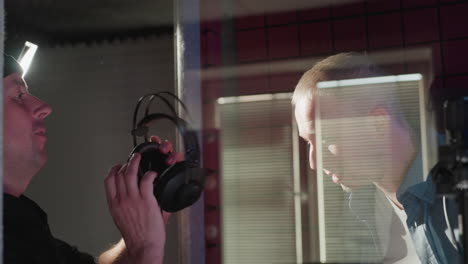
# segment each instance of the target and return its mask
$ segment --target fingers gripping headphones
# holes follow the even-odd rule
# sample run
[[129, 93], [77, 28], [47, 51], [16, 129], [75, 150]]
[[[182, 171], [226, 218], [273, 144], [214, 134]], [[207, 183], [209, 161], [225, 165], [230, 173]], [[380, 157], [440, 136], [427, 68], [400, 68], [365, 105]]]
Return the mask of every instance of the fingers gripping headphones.
[[[176, 212], [194, 204], [199, 198], [202, 192], [206, 170], [200, 167], [200, 153], [198, 141], [196, 133], [185, 120], [177, 116], [176, 112], [167, 99], [161, 95], [169, 95], [179, 103], [187, 114], [187, 110], [183, 102], [170, 92], [161, 92], [154, 94], [148, 94], [141, 97], [136, 106], [133, 118], [133, 128], [131, 133], [133, 137], [134, 148], [131, 153], [130, 157], [136, 152], [141, 153], [141, 159], [138, 171], [138, 181], [140, 182], [144, 174], [148, 171], [154, 171], [159, 174], [153, 184], [153, 192], [162, 210], [169, 212]], [[158, 143], [148, 141], [148, 136], [149, 126], [157, 121], [163, 119], [167, 119], [174, 123], [182, 137], [184, 148], [185, 160], [169, 166], [165, 161], [169, 156], [160, 152]], [[155, 113], [149, 114], [149, 108], [152, 102], [156, 98], [161, 99], [170, 109], [174, 116], [162, 113]], [[136, 122], [140, 105], [148, 96], [150, 98], [145, 111], [145, 116], [138, 123]], [[137, 136], [144, 136], [145, 142], [137, 144]]]

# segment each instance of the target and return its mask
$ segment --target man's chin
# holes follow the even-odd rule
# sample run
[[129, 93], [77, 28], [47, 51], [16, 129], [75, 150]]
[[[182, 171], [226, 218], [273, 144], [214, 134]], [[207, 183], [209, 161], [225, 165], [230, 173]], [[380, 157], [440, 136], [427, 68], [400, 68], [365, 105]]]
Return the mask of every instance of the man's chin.
[[44, 152], [46, 151], [42, 152], [36, 156], [35, 160], [36, 166], [37, 166], [39, 170], [40, 169], [45, 165], [48, 159], [48, 156], [46, 152]]
[[355, 184], [349, 184], [345, 182], [341, 182], [339, 183], [343, 191], [348, 192], [350, 192], [362, 189], [366, 189], [374, 184], [373, 182], [359, 182], [361, 183], [352, 182]]
[[343, 184], [340, 184], [341, 187], [343, 191], [347, 192], [348, 193], [352, 191], [352, 188]]

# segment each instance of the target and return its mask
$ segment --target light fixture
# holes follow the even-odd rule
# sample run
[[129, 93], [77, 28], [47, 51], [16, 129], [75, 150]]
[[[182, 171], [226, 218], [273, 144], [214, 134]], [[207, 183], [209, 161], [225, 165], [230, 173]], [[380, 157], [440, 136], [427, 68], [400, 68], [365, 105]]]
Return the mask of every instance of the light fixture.
[[28, 41], [26, 41], [24, 46], [18, 58], [18, 61], [21, 66], [23, 70], [23, 74], [22, 76], [23, 78], [26, 74], [32, 62], [38, 47], [37, 45]]
[[317, 82], [317, 88], [321, 89], [326, 88], [332, 88], [346, 86], [367, 85], [372, 84], [385, 83], [398, 82], [413, 81], [417, 81], [422, 79], [422, 75], [418, 73], [414, 74], [395, 75], [378, 77], [362, 78], [344, 80], [332, 81]]

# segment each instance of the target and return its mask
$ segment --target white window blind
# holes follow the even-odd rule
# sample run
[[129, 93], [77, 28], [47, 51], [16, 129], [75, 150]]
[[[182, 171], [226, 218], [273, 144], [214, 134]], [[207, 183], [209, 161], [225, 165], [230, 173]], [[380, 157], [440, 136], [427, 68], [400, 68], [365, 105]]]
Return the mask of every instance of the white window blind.
[[[320, 105], [318, 111], [316, 111], [317, 155], [318, 168], [317, 173], [317, 193], [320, 242], [320, 261], [331, 263], [360, 263], [366, 259], [370, 261], [378, 261], [378, 256], [375, 255], [374, 240], [379, 237], [369, 237], [366, 229], [349, 210], [348, 195], [321, 170], [327, 166], [333, 167], [344, 175], [350, 171], [342, 171], [347, 169], [357, 171], [364, 175], [371, 175], [378, 171], [388, 171], [392, 165], [391, 156], [382, 149], [382, 163], [367, 164], [365, 157], [370, 153], [373, 138], [364, 136], [356, 136], [364, 127], [365, 118], [348, 117], [326, 120], [324, 110], [328, 106]], [[414, 184], [423, 181], [427, 175], [431, 162], [427, 144], [428, 140], [425, 101], [425, 91], [419, 79], [411, 80], [403, 78], [381, 83], [351, 83], [327, 82], [322, 90], [334, 95], [335, 100], [332, 108], [341, 108], [338, 116], [345, 116], [350, 113], [370, 108], [369, 101], [373, 98], [378, 98], [377, 102], [386, 102], [397, 101], [399, 105], [391, 104], [397, 108], [394, 113], [397, 119], [406, 119], [414, 134], [416, 150], [422, 161], [409, 176]], [[339, 147], [345, 150], [352, 147], [353, 154], [356, 159], [349, 161], [332, 161], [327, 163], [326, 159], [331, 157], [326, 153], [330, 143], [328, 141], [331, 134]], [[361, 216], [373, 218], [379, 209], [375, 207], [369, 207], [360, 209]], [[367, 200], [375, 199], [373, 192], [368, 194]], [[363, 143], [360, 147], [359, 139]]]
[[219, 105], [220, 121], [222, 139], [222, 197], [223, 263], [227, 264], [250, 263], [296, 263], [297, 256], [294, 196], [292, 126], [292, 109], [290, 99], [273, 99], [249, 102], [224, 100], [225, 103]]

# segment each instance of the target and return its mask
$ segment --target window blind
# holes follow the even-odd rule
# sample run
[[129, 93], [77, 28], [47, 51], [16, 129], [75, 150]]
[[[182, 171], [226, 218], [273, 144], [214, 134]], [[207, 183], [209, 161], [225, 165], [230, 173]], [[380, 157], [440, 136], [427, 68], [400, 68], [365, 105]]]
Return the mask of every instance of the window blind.
[[[364, 119], [353, 117], [338, 118], [331, 120], [323, 119], [325, 106], [320, 105], [320, 110], [316, 111], [319, 120], [316, 124], [317, 132], [317, 146], [318, 168], [317, 175], [320, 245], [321, 261], [331, 263], [355, 263], [378, 261], [380, 256], [375, 255], [374, 240], [378, 237], [369, 237], [364, 223], [357, 220], [355, 215], [349, 209], [349, 194], [345, 193], [340, 186], [333, 183], [330, 176], [324, 174], [321, 168], [333, 167], [346, 176], [346, 169], [358, 171], [364, 175], [372, 175], [378, 171], [389, 171], [393, 163], [388, 152], [382, 150], [382, 153], [372, 152], [382, 156], [382, 163], [368, 163], [365, 158], [371, 151], [373, 137], [357, 136], [365, 126]], [[371, 103], [374, 97], [378, 105], [386, 102], [396, 109], [392, 113], [398, 120], [406, 120], [412, 130], [416, 149], [423, 162], [415, 164], [415, 168], [408, 177], [410, 184], [415, 184], [424, 180], [428, 172], [428, 160], [426, 131], [425, 96], [422, 81], [417, 80], [386, 83], [353, 85], [348, 87], [333, 88], [328, 92], [337, 98], [332, 107], [341, 108], [339, 116], [345, 116], [350, 113], [362, 111], [372, 108]], [[327, 149], [330, 135], [337, 141], [338, 148], [346, 149], [352, 147], [353, 154], [356, 159], [350, 162], [338, 161], [327, 162], [327, 158], [331, 159]], [[361, 218], [374, 218], [378, 208], [372, 207], [360, 208]], [[375, 199], [374, 194], [370, 192], [364, 195], [364, 199], [371, 200]]]
[[224, 103], [219, 105], [222, 148], [222, 174], [221, 195], [222, 199], [223, 263], [227, 264], [250, 263], [296, 263], [296, 236], [293, 183], [292, 109], [290, 99], [273, 99], [264, 101]]

